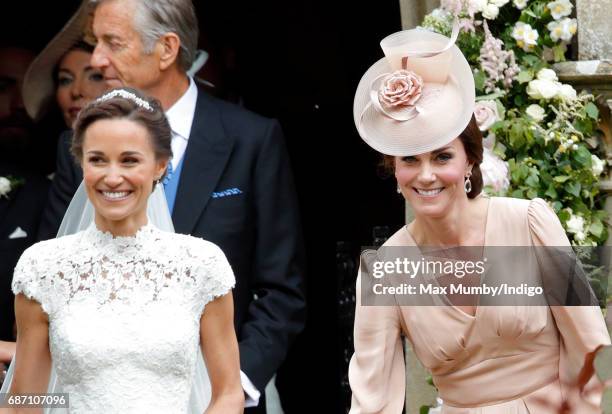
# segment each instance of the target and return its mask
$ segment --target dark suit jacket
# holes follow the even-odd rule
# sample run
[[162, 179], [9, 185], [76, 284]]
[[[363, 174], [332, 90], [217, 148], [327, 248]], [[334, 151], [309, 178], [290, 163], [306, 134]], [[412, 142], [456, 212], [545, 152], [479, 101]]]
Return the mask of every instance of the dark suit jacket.
[[[0, 340], [14, 340], [13, 334], [14, 314], [14, 296], [12, 292], [11, 285], [14, 268], [23, 251], [35, 242], [40, 219], [47, 195], [50, 182], [46, 177], [40, 175], [26, 173], [14, 167], [0, 164], [0, 176], [11, 175], [25, 180], [24, 184], [11, 192], [8, 198], [0, 197]], [[26, 233], [26, 237], [14, 238], [8, 238], [19, 227]]]
[[[204, 238], [220, 246], [226, 255], [235, 273], [237, 282], [233, 293], [235, 304], [235, 324], [239, 341], [241, 368], [261, 393], [283, 360], [292, 340], [303, 327], [305, 316], [304, 279], [304, 256], [297, 201], [281, 128], [276, 121], [264, 118], [235, 105], [211, 97], [200, 88], [191, 132], [188, 143], [172, 218], [177, 232]], [[39, 237], [43, 239], [54, 237], [69, 202], [82, 179], [82, 172], [68, 153], [70, 134], [66, 133], [61, 137], [58, 150], [58, 165], [41, 226]], [[241, 193], [222, 196], [216, 194], [236, 187]]]

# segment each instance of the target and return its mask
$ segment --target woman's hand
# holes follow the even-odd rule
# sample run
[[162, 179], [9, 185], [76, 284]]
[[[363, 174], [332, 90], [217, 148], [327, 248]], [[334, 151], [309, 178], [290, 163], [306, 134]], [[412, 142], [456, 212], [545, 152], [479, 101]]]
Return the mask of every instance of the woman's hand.
[[240, 365], [238, 345], [233, 322], [233, 299], [231, 292], [206, 304], [205, 309], [200, 321], [201, 345], [211, 383], [212, 392], [210, 405], [206, 411], [207, 414], [225, 414], [242, 413], [244, 408], [244, 394], [240, 379]]

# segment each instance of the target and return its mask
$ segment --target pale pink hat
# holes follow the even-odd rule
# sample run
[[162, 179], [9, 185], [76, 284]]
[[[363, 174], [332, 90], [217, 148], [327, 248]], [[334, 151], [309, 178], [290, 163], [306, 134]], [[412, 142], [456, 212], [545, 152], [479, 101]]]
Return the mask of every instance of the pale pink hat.
[[460, 27], [455, 23], [451, 38], [420, 28], [395, 33], [380, 41], [385, 56], [369, 68], [358, 85], [354, 101], [354, 120], [360, 135], [366, 143], [376, 150], [386, 155], [403, 156], [420, 154], [440, 148], [459, 136], [471, 119], [475, 103], [475, 88], [472, 71], [467, 61], [455, 43]]
[[30, 117], [36, 120], [40, 119], [44, 114], [55, 94], [55, 83], [53, 77], [53, 70], [65, 53], [69, 50], [79, 41], [83, 41], [91, 45], [95, 45], [95, 39], [91, 31], [91, 21], [93, 17], [93, 8], [88, 0], [82, 0], [78, 9], [60, 31], [46, 46], [30, 65], [25, 75], [22, 90], [24, 105]]

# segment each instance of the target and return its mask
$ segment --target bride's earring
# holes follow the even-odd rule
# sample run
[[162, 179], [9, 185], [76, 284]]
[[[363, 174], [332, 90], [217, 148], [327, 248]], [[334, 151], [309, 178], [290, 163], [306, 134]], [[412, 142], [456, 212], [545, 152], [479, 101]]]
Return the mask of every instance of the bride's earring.
[[470, 179], [471, 175], [471, 171], [468, 171], [466, 175], [466, 178], [464, 182], [464, 187], [466, 194], [469, 194], [472, 190], [472, 184]]
[[398, 183], [396, 190], [397, 193], [400, 194], [401, 194], [401, 190], [399, 186], [399, 185]]

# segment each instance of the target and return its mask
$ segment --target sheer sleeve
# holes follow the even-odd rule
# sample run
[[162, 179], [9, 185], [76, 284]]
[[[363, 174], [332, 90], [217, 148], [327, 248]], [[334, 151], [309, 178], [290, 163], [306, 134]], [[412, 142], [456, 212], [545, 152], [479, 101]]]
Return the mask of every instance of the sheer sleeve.
[[401, 328], [398, 306], [361, 306], [361, 270], [356, 287], [356, 304], [354, 334], [355, 352], [351, 359], [349, 369], [349, 379], [352, 392], [351, 414], [372, 414], [376, 413], [387, 414], [394, 414], [402, 412], [405, 395], [405, 363], [401, 338]]
[[202, 240], [198, 240], [198, 242], [204, 243], [204, 254], [197, 269], [198, 274], [200, 295], [203, 306], [214, 299], [227, 293], [235, 286], [235, 278], [231, 267], [223, 251], [215, 244]]
[[38, 260], [39, 255], [37, 252], [39, 245], [35, 244], [24, 251], [17, 264], [14, 270], [12, 282], [12, 292], [16, 295], [21, 293], [29, 299], [34, 300], [43, 305], [43, 309], [46, 310], [43, 304], [43, 290], [41, 284]]
[[[600, 346], [611, 343], [600, 308], [596, 306], [551, 306], [551, 310], [561, 338], [560, 355], [560, 377], [565, 398], [574, 400], [580, 407], [580, 412], [588, 413], [593, 410], [584, 400], [580, 401], [580, 397], [576, 393], [571, 391], [570, 386], [576, 383], [579, 373], [583, 366], [587, 353], [594, 351]], [[531, 236], [535, 246], [569, 246], [570, 243], [561, 224], [556, 215], [543, 199], [533, 199], [528, 208], [528, 217]], [[592, 376], [585, 389], [585, 395], [597, 387], [598, 379]], [[588, 400], [595, 402], [601, 399], [601, 394], [591, 392]]]

